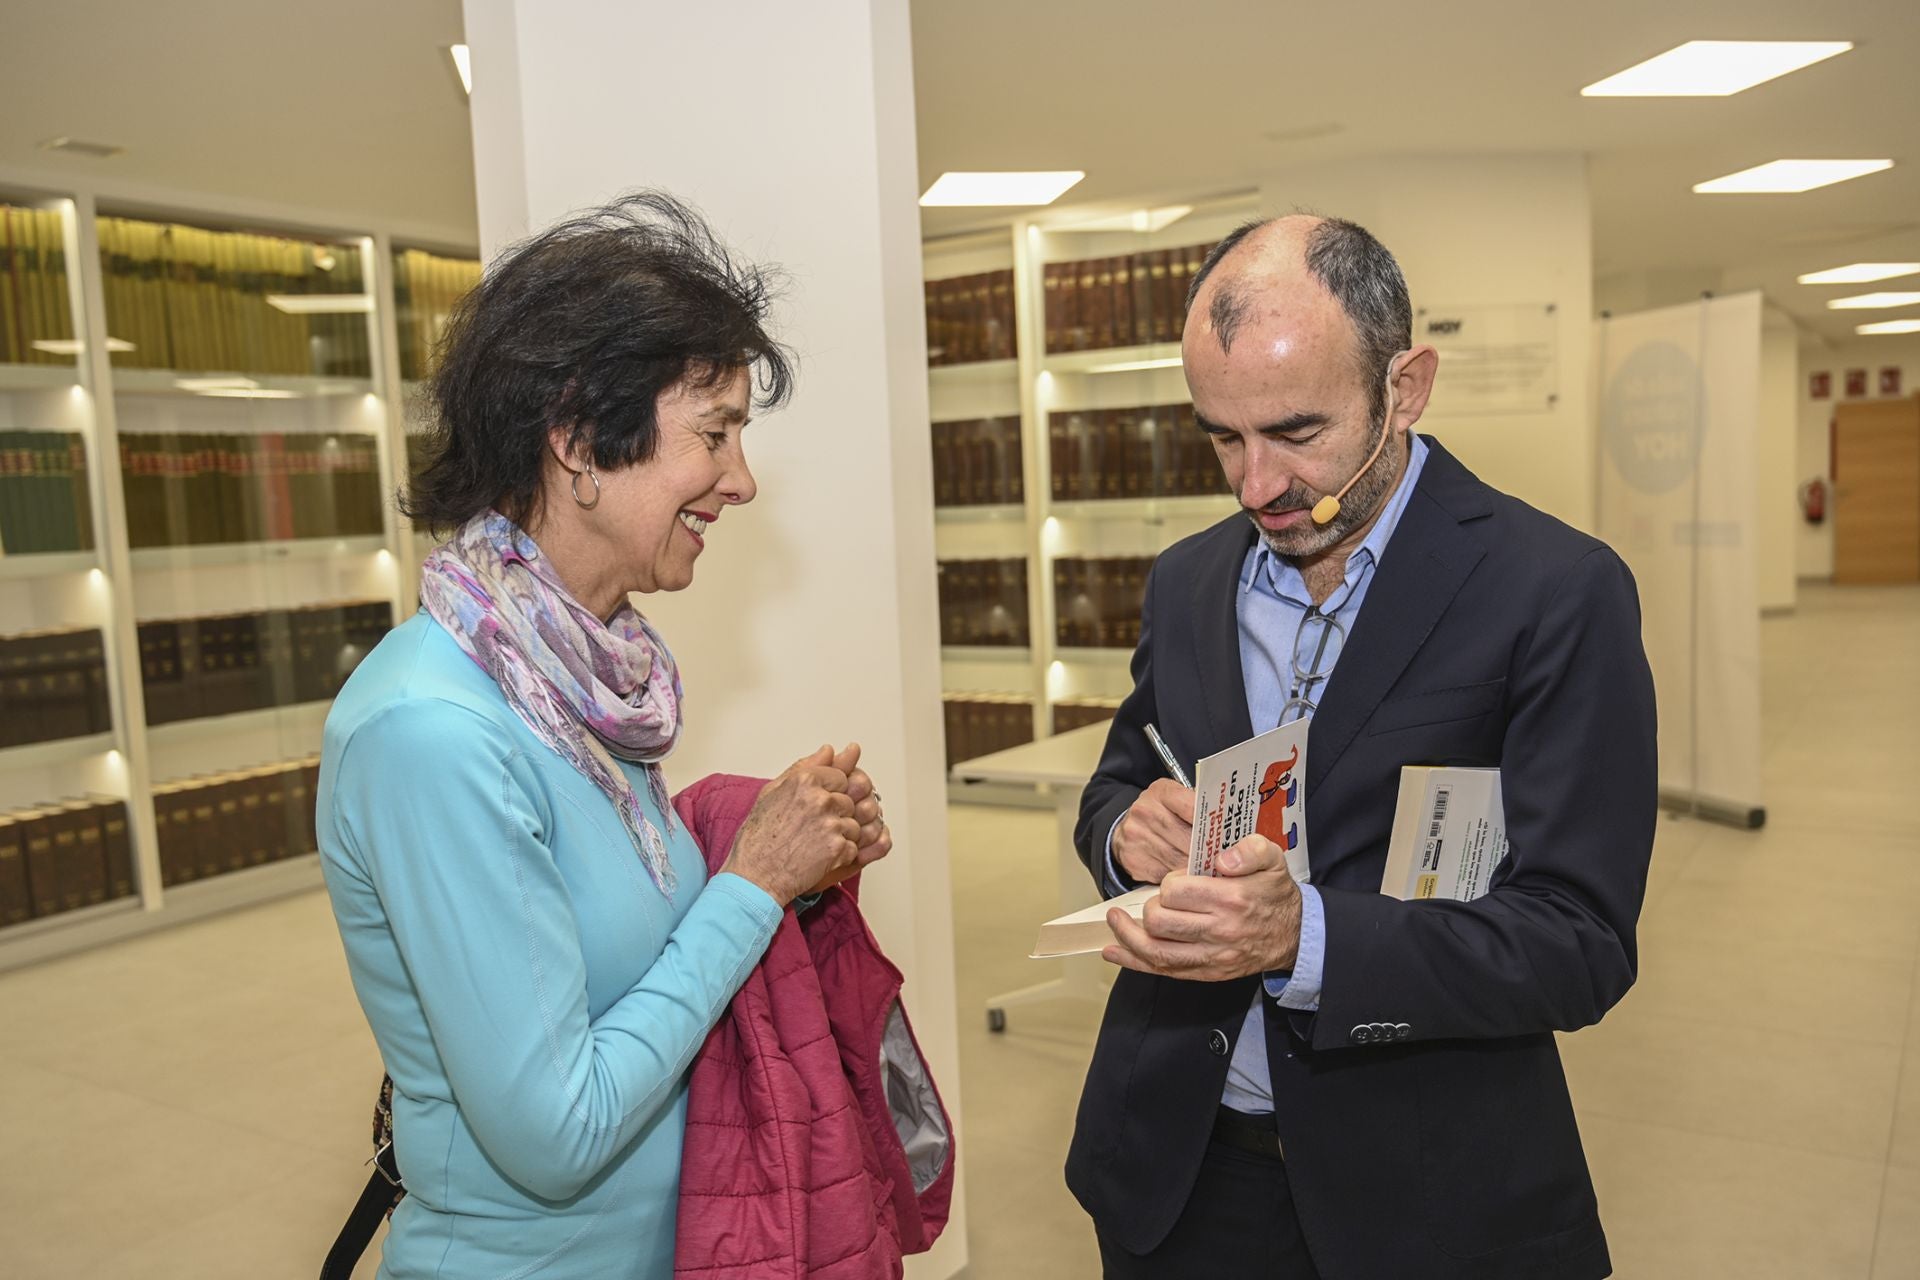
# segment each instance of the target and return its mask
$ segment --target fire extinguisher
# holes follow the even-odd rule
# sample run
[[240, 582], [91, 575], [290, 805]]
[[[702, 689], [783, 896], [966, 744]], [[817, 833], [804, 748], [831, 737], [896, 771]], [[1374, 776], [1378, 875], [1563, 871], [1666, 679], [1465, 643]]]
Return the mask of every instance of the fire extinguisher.
[[1827, 486], [1823, 479], [1816, 477], [1803, 484], [1799, 490], [1799, 498], [1804, 517], [1809, 524], [1816, 525], [1823, 523], [1826, 514], [1827, 496]]

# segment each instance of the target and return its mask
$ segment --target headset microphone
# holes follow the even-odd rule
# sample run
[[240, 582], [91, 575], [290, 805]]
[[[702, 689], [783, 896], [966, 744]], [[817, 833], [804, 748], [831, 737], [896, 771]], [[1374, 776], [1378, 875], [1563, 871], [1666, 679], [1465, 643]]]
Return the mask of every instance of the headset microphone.
[[1395, 364], [1390, 359], [1386, 382], [1386, 405], [1380, 437], [1372, 453], [1364, 464], [1337, 493], [1325, 496], [1318, 501], [1311, 510], [1311, 518], [1316, 525], [1325, 526], [1337, 518], [1342, 506], [1342, 500], [1349, 491], [1377, 462], [1391, 434], [1391, 423], [1395, 407], [1394, 382]]

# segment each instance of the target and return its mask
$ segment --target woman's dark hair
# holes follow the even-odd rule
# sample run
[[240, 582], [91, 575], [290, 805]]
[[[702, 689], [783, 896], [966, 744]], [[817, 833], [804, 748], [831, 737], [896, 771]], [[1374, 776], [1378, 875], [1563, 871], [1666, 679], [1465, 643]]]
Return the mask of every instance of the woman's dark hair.
[[550, 427], [569, 425], [573, 445], [587, 448], [596, 468], [614, 470], [651, 459], [658, 447], [657, 397], [683, 379], [699, 390], [721, 386], [742, 369], [752, 370], [758, 408], [774, 408], [788, 399], [794, 379], [792, 357], [764, 327], [779, 274], [735, 260], [698, 213], [670, 195], [642, 190], [567, 219], [504, 251], [450, 317], [424, 397], [432, 418], [426, 464], [399, 499], [402, 512], [437, 529], [453, 529], [491, 507], [523, 526], [539, 514]]

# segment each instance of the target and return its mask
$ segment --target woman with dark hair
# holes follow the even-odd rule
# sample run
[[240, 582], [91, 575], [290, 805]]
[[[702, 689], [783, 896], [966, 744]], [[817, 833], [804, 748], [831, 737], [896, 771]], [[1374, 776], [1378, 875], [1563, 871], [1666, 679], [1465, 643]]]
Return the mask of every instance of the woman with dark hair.
[[735, 263], [696, 215], [669, 197], [648, 192], [569, 220], [506, 252], [456, 311], [431, 386], [436, 454], [401, 505], [453, 536], [425, 562], [420, 613], [392, 632], [354, 672], [327, 719], [319, 797], [322, 862], [353, 981], [392, 1079], [393, 1143], [408, 1190], [385, 1242], [381, 1277], [664, 1277], [671, 1274], [689, 1063], [768, 943], [787, 905], [886, 854], [891, 841], [857, 748], [820, 748], [764, 788], [715, 876], [670, 805], [661, 765], [681, 734], [681, 689], [667, 644], [628, 601], [629, 594], [686, 589], [715, 520], [756, 493], [740, 441], [751, 410], [781, 404], [791, 385], [790, 359], [764, 328], [770, 289], [762, 271]]

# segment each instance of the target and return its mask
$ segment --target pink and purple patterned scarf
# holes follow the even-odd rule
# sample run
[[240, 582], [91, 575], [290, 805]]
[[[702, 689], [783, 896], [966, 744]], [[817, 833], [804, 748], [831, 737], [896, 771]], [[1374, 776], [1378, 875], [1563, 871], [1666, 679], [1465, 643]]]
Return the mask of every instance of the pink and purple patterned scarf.
[[675, 748], [680, 734], [682, 693], [675, 661], [659, 634], [625, 601], [605, 624], [571, 596], [531, 538], [507, 518], [490, 510], [472, 519], [425, 561], [421, 593], [423, 607], [497, 684], [521, 719], [554, 751], [594, 782], [616, 807], [655, 884], [671, 902], [676, 880], [664, 841], [614, 758], [643, 764], [654, 805], [670, 825], [673, 817], [660, 763]]

